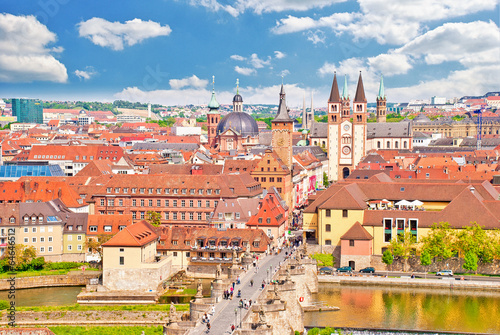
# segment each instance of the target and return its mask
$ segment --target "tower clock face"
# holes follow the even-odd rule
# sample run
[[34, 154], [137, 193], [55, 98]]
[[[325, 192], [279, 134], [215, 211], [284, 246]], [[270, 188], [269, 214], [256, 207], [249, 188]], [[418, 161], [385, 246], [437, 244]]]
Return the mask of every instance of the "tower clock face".
[[348, 131], [350, 128], [351, 127], [347, 124], [346, 123], [343, 127], [345, 131]]
[[345, 145], [342, 149], [342, 153], [345, 155], [349, 155], [351, 151], [350, 147], [346, 146]]

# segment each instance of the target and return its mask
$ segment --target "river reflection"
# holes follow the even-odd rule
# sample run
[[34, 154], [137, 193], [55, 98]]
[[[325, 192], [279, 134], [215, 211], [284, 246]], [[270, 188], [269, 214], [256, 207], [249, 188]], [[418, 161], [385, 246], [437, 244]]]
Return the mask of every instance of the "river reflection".
[[[76, 304], [77, 296], [81, 291], [82, 287], [48, 287], [46, 288], [20, 289], [16, 290], [16, 306], [34, 306], [57, 305], [67, 305]], [[8, 300], [8, 291], [0, 291], [0, 300]]]
[[305, 325], [310, 326], [315, 326], [406, 329], [444, 331], [477, 332], [500, 334], [500, 293], [454, 291], [450, 290], [411, 288], [368, 287], [331, 284], [321, 284], [317, 295], [313, 298], [317, 301], [323, 301], [329, 305], [341, 307], [339, 312], [321, 312], [305, 313]]

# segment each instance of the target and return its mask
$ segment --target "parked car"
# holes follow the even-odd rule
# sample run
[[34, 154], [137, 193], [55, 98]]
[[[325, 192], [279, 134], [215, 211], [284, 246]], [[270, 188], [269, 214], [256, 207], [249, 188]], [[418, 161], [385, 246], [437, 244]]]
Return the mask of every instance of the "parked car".
[[335, 271], [340, 272], [352, 272], [352, 268], [349, 266], [346, 266], [342, 267], [337, 268], [337, 270]]
[[362, 269], [358, 272], [363, 273], [375, 273], [375, 271], [374, 267], [367, 267]]
[[454, 275], [452, 270], [441, 270], [436, 273], [436, 276], [452, 276]]

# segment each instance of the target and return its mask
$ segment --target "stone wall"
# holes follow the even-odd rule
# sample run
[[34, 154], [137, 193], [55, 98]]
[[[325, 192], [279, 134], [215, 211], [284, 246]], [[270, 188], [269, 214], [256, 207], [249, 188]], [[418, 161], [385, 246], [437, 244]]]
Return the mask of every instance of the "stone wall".
[[[35, 288], [39, 287], [76, 286], [83, 286], [89, 284], [91, 278], [95, 278], [100, 276], [100, 272], [95, 271], [93, 272], [84, 274], [80, 273], [73, 275], [58, 275], [48, 276], [26, 277], [16, 277], [16, 289]], [[0, 279], [0, 290], [10, 290], [10, 284], [7, 279]]]
[[[197, 279], [200, 278], [215, 278], [215, 274], [217, 262], [212, 264], [199, 264], [189, 265], [186, 270], [186, 273], [189, 277]], [[229, 270], [232, 265], [227, 266], [223, 265], [221, 267], [221, 272], [222, 278], [228, 278], [230, 270]]]
[[340, 252], [340, 247], [323, 245], [323, 246], [316, 244], [312, 244], [308, 243], [307, 246], [307, 251], [308, 255], [315, 253], [333, 254], [335, 258], [334, 267], [339, 267], [340, 265], [340, 261], [341, 257]]
[[[454, 273], [467, 273], [467, 270], [463, 269], [464, 259], [462, 258], [456, 258], [456, 257], [441, 261], [435, 261], [429, 266], [424, 266], [420, 265], [420, 257], [413, 257], [408, 260], [408, 272], [436, 272], [440, 270], [447, 269], [453, 270]], [[483, 274], [500, 274], [500, 260], [494, 260], [491, 264], [478, 264], [477, 272]], [[395, 256], [393, 264], [389, 268], [390, 270], [397, 271], [403, 271], [404, 265], [404, 259]], [[384, 271], [386, 269], [386, 265], [382, 263]]]
[[341, 256], [340, 266], [349, 266], [349, 261], [354, 261], [354, 266], [353, 270], [358, 271], [363, 268], [371, 266], [371, 260], [372, 256], [362, 255], [345, 255]]

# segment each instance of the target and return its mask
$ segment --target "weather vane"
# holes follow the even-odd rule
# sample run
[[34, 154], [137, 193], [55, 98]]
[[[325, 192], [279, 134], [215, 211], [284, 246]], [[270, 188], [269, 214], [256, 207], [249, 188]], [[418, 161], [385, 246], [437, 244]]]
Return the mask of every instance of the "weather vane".
[[239, 81], [238, 77], [236, 81], [237, 89], [237, 94], [239, 94]]
[[213, 91], [214, 89], [215, 76], [212, 76], [213, 82], [212, 81], [213, 87]]

